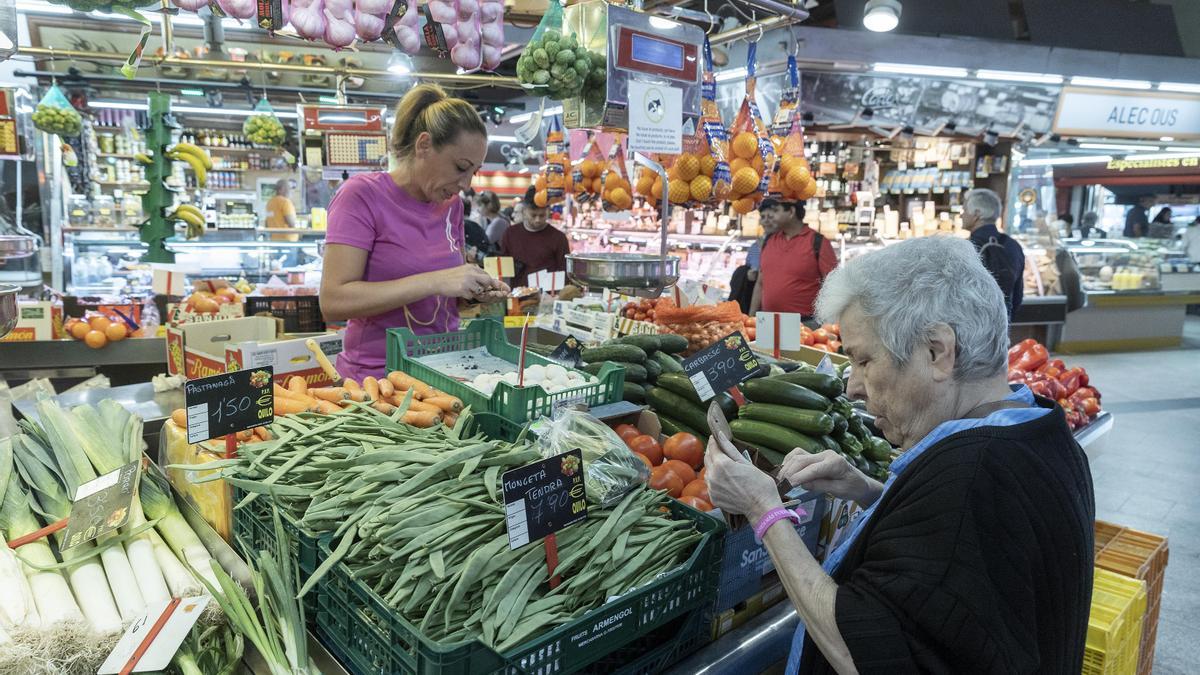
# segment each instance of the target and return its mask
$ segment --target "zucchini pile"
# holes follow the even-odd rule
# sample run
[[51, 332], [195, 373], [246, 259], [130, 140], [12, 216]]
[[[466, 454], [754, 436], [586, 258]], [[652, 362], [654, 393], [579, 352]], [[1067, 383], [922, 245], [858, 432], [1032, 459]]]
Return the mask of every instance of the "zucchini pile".
[[648, 387], [655, 386], [663, 374], [684, 374], [679, 354], [688, 348], [687, 340], [681, 336], [672, 334], [640, 334], [625, 336], [608, 341], [596, 347], [582, 350], [581, 357], [585, 363], [581, 369], [593, 375], [597, 375], [605, 362], [612, 362], [625, 368], [624, 400], [640, 404], [647, 403], [646, 391]]

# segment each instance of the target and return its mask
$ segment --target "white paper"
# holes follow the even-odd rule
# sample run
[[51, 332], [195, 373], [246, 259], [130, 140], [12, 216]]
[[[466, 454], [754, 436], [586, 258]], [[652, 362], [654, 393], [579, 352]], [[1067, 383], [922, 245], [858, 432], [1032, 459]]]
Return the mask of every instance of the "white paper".
[[[210, 596], [205, 595], [182, 599], [176, 608], [131, 672], [162, 671], [168, 666], [184, 640], [210, 600]], [[120, 672], [169, 605], [171, 601], [160, 601], [149, 606], [147, 615], [133, 621], [99, 669], [96, 675], [114, 675]]]
[[629, 150], [638, 152], [679, 154], [682, 150], [682, 89], [675, 87], [643, 82], [631, 79], [628, 83]]
[[776, 347], [775, 316], [779, 317], [779, 349], [786, 351], [798, 351], [802, 345], [801, 334], [802, 323], [800, 314], [794, 313], [759, 312], [756, 316], [756, 343], [760, 349], [773, 351]]
[[154, 293], [175, 296], [182, 296], [188, 293], [185, 283], [187, 271], [181, 265], [155, 264], [152, 266], [152, 289]]
[[551, 272], [542, 270], [535, 273], [532, 278], [535, 280], [535, 287], [548, 292], [558, 292], [564, 288], [566, 281], [566, 276], [565, 272]]

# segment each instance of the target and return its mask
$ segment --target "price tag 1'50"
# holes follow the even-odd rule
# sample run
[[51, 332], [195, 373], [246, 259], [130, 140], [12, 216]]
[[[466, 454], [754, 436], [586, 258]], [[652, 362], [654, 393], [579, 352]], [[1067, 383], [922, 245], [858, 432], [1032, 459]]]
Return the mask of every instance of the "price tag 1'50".
[[188, 443], [193, 444], [258, 427], [269, 425], [273, 420], [272, 367], [265, 367], [231, 372], [189, 381], [184, 384]]

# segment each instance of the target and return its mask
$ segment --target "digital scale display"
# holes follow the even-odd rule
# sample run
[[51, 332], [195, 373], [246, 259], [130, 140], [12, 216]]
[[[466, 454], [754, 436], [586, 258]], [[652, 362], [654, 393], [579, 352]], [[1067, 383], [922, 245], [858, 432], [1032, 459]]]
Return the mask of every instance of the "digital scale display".
[[660, 66], [674, 70], [682, 70], [684, 60], [684, 51], [682, 45], [662, 41], [640, 34], [632, 34], [631, 55], [634, 60], [642, 63]]

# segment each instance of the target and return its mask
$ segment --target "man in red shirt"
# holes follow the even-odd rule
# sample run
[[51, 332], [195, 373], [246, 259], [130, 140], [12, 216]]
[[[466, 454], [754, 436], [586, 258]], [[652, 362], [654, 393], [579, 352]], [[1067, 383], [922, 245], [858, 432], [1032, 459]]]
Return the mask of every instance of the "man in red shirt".
[[565, 271], [565, 257], [570, 251], [568, 238], [563, 232], [549, 225], [548, 207], [538, 207], [534, 201], [535, 190], [531, 185], [522, 202], [522, 219], [505, 230], [500, 242], [500, 255], [514, 258], [515, 284], [531, 285], [535, 279], [526, 277], [540, 271], [556, 272]]
[[837, 265], [837, 257], [831, 245], [823, 236], [803, 223], [805, 208], [803, 202], [789, 202], [769, 197], [760, 204], [759, 212], [767, 228], [775, 230], [762, 244], [759, 276], [751, 304], [751, 316], [759, 311], [797, 313], [805, 320], [812, 319], [814, 302], [825, 278]]

